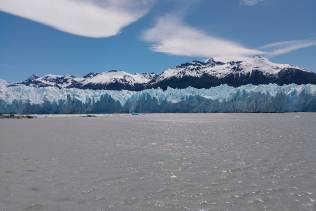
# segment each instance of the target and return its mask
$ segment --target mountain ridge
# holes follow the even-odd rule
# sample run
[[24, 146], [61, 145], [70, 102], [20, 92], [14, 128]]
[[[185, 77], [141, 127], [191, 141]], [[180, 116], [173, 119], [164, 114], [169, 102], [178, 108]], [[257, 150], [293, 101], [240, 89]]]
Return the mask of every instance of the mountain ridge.
[[120, 70], [114, 70], [98, 73], [90, 73], [82, 77], [78, 77], [71, 75], [54, 75], [50, 74], [42, 76], [33, 75], [29, 78], [19, 83], [9, 84], [13, 86], [23, 85], [35, 87], [47, 87], [70, 88], [102, 90], [121, 90], [140, 91], [145, 89], [158, 88], [167, 89], [168, 87], [181, 89], [189, 87], [200, 88], [209, 88], [225, 84], [235, 87], [250, 84], [256, 85], [273, 83], [278, 85], [295, 84], [316, 84], [316, 73], [288, 64], [280, 64], [274, 63], [263, 57], [255, 56], [257, 57], [246, 58], [230, 61], [220, 61], [210, 58], [205, 61], [196, 61], [188, 62], [166, 70], [159, 74], [151, 73], [130, 73]]

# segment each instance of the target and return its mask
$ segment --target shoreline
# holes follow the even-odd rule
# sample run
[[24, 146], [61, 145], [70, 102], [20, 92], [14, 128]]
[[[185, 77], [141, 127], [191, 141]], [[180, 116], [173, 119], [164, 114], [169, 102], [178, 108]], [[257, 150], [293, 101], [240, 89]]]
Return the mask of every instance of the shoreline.
[[316, 113], [314, 112], [242, 112], [237, 112], [235, 113], [120, 113], [98, 114], [0, 114], [0, 120], [3, 119], [26, 119], [47, 118], [61, 118], [65, 117], [69, 118], [72, 117], [93, 118], [107, 117], [116, 116], [122, 116], [126, 117], [129, 116], [160, 115], [217, 115], [234, 114], [232, 115], [252, 114], [256, 115], [257, 114], [299, 114]]

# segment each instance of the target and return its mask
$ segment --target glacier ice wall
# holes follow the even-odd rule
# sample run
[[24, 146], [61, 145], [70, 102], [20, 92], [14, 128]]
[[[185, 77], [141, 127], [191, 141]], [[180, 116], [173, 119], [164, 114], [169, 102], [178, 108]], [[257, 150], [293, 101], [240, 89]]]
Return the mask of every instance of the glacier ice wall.
[[236, 88], [224, 85], [208, 89], [198, 89], [194, 88], [178, 89], [169, 88], [164, 91], [161, 89], [151, 89], [138, 92], [125, 91], [92, 90], [70, 89], [62, 89], [50, 87], [43, 88], [39, 88], [24, 86], [9, 86], [3, 83], [0, 87], [0, 113], [33, 114], [59, 114], [104, 113], [130, 113], [134, 112], [149, 113], [154, 112], [158, 113], [163, 112], [299, 112], [316, 111], [316, 85], [295, 85], [295, 84], [280, 86], [274, 84], [266, 85], [247, 85]]

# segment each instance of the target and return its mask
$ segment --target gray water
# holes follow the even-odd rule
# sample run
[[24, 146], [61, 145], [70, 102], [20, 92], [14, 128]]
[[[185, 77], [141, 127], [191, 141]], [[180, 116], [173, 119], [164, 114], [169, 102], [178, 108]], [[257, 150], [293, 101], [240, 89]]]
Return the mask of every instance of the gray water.
[[292, 113], [290, 114], [153, 114], [133, 116], [129, 115], [111, 115], [94, 118], [70, 117], [54, 117], [25, 120], [0, 120], [0, 211], [39, 210], [60, 211], [151, 210], [230, 210], [234, 211], [261, 210], [290, 211], [316, 210], [316, 113]]

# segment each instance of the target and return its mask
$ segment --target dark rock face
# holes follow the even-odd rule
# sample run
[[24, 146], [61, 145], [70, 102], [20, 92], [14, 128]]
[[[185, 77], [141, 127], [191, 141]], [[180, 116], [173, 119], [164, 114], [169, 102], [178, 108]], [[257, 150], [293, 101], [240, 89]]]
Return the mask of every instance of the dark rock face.
[[282, 69], [278, 74], [278, 80], [276, 83], [280, 85], [287, 84], [292, 84], [290, 83], [299, 84], [316, 84], [316, 74], [312, 72], [309, 72], [298, 69], [292, 68]]
[[143, 84], [132, 84], [134, 85], [124, 83], [116, 82], [112, 82], [114, 83], [104, 84], [94, 84], [92, 83], [81, 86], [73, 87], [74, 88], [86, 89], [99, 90], [125, 90], [136, 91], [140, 91], [145, 89], [145, 85]]

